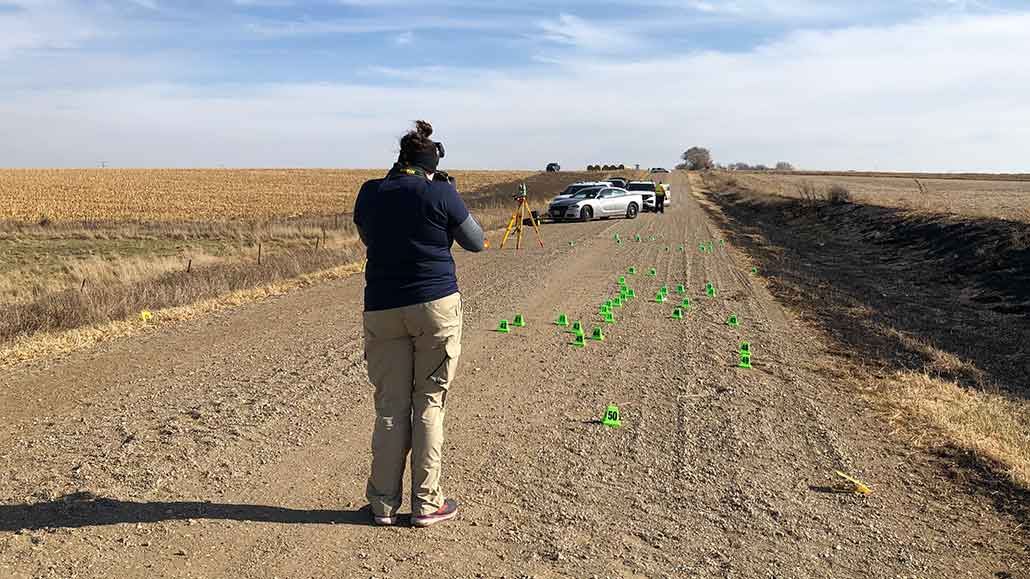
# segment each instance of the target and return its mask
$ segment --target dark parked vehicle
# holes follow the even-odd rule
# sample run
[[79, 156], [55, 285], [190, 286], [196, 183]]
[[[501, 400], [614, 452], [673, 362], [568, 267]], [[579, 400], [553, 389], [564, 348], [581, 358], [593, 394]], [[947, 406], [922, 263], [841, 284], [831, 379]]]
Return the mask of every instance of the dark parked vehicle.
[[546, 172], [559, 172], [561, 169], [559, 163], [557, 163], [551, 162], [553, 163], [549, 163], [546, 167]]

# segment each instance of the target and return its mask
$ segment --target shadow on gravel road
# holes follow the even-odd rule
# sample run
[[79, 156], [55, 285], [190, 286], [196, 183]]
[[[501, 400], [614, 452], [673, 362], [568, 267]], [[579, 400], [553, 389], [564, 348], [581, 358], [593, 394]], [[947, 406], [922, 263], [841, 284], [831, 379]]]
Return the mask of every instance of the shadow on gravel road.
[[368, 510], [306, 510], [272, 506], [199, 502], [136, 502], [94, 497], [87, 493], [75, 493], [47, 503], [12, 505], [0, 505], [0, 533], [51, 528], [74, 528], [132, 523], [149, 523], [178, 520], [201, 519], [293, 524], [338, 524], [370, 526]]

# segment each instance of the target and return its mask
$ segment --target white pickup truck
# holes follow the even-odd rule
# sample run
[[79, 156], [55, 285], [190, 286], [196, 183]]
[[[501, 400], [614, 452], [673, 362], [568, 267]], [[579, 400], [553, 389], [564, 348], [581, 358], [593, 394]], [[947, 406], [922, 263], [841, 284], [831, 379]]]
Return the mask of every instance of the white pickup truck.
[[636, 218], [644, 206], [644, 200], [640, 192], [631, 192], [624, 189], [613, 187], [593, 187], [578, 191], [570, 197], [559, 197], [552, 200], [547, 213], [554, 221], [571, 220], [577, 220], [588, 221], [595, 218], [625, 217], [629, 219]]
[[[633, 181], [627, 184], [627, 190], [631, 192], [640, 193], [643, 198], [642, 212], [653, 212], [656, 206], [655, 199], [655, 193], [656, 183], [653, 181]], [[665, 189], [665, 206], [671, 205], [672, 196], [671, 193], [671, 185], [667, 184], [661, 184]]]

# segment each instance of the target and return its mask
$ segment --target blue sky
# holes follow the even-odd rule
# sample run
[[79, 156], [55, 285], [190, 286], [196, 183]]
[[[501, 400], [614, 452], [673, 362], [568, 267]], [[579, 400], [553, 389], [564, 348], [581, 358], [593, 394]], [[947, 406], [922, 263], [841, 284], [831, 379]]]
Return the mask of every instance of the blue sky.
[[136, 0], [130, 1], [0, 0], [0, 165], [15, 166], [203, 166], [384, 167], [393, 159], [397, 138], [415, 117], [430, 120], [448, 146], [447, 166], [454, 168], [537, 168], [554, 159], [571, 168], [597, 162], [673, 165], [679, 152], [694, 144], [709, 146], [717, 160], [771, 163], [786, 159], [801, 167], [834, 169], [1030, 171], [1024, 152], [1030, 137], [1029, 5], [1007, 0], [695, 0], [526, 2], [359, 0]]

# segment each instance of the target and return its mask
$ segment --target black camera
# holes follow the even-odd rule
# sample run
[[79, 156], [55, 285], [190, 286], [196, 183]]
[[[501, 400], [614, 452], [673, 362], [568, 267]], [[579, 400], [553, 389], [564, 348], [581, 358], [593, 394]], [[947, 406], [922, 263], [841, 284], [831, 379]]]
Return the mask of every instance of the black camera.
[[448, 182], [452, 184], [452, 185], [456, 185], [456, 178], [450, 175], [445, 171], [437, 169], [433, 176], [433, 181]]

